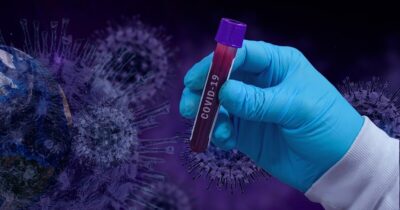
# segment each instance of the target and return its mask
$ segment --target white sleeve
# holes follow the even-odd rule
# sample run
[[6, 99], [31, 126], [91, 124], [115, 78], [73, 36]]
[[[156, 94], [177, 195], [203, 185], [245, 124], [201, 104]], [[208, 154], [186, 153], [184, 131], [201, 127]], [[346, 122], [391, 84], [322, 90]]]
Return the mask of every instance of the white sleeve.
[[350, 149], [341, 160], [332, 167], [319, 179], [314, 184], [305, 194], [311, 201], [320, 203], [327, 210], [347, 209], [362, 210], [376, 209], [383, 210], [399, 210], [399, 141], [390, 137], [383, 131], [371, 122], [372, 121], [365, 116], [365, 122], [359, 134]]

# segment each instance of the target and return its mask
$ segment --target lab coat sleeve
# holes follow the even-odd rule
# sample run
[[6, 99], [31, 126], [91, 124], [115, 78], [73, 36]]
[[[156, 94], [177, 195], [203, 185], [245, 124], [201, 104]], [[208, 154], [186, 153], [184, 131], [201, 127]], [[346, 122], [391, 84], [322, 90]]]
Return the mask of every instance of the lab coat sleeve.
[[388, 136], [384, 131], [379, 128], [365, 116], [365, 122], [360, 132], [355, 141], [345, 156], [332, 167], [319, 179], [314, 184], [305, 194], [311, 201], [319, 203], [327, 210], [348, 209], [353, 210], [367, 210], [371, 209], [388, 210], [399, 210], [399, 141]]

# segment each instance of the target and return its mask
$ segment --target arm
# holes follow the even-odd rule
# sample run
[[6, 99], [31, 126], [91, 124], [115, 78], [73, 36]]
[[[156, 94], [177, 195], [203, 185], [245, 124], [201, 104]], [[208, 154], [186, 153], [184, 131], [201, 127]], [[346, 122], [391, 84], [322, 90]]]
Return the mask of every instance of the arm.
[[359, 134], [347, 154], [336, 164], [332, 167], [318, 180], [313, 185], [306, 193], [306, 196], [312, 201], [320, 203], [327, 209], [370, 209], [395, 210], [399, 209], [399, 141], [390, 137], [367, 118]]

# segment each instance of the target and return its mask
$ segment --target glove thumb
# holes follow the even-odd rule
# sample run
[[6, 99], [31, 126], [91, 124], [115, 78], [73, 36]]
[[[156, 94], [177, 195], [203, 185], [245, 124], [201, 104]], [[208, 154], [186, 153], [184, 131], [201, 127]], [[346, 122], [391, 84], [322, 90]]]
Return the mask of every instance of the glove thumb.
[[219, 93], [219, 99], [222, 106], [231, 114], [237, 117], [247, 120], [255, 121], [272, 122], [278, 122], [280, 115], [279, 109], [273, 99], [275, 95], [276, 89], [275, 87], [267, 88], [264, 89], [235, 80], [228, 80], [222, 87]]

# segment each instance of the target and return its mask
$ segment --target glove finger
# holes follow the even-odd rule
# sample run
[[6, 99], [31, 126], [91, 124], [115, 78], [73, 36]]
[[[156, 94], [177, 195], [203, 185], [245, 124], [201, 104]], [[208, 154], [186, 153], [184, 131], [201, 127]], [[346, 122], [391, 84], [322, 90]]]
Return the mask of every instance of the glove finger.
[[188, 119], [194, 119], [196, 116], [198, 109], [198, 108], [200, 101], [201, 96], [200, 93], [193, 91], [188, 88], [184, 88], [180, 102], [179, 108], [180, 114], [184, 117]]
[[204, 84], [206, 80], [207, 74], [209, 70], [212, 60], [213, 56], [213, 53], [211, 53], [193, 66], [187, 73], [184, 78], [184, 85], [190, 89], [195, 90], [202, 90], [204, 86]]
[[212, 142], [214, 144], [220, 148], [226, 150], [230, 150], [236, 147], [236, 142], [234, 138], [234, 134], [233, 125], [230, 119], [230, 118], [229, 114], [225, 108], [221, 106], [220, 109], [213, 133]]
[[[279, 54], [277, 52], [279, 48], [278, 46], [258, 41], [251, 41], [245, 40], [242, 47], [238, 49], [235, 60], [232, 70], [234, 75], [236, 71], [243, 71], [249, 74], [258, 74], [267, 70], [271, 63], [272, 58], [279, 59], [279, 57], [273, 55]], [[185, 86], [191, 89], [195, 90], [199, 90], [203, 89], [204, 85], [213, 57], [213, 53], [211, 53], [193, 66], [188, 72], [184, 78], [184, 82]]]
[[[225, 108], [221, 106], [219, 110], [218, 116], [214, 128], [212, 139], [213, 143], [222, 149], [227, 150], [233, 149], [236, 144], [232, 137], [233, 131], [233, 127], [229, 117], [229, 115]], [[182, 98], [180, 102], [180, 112], [183, 117], [190, 119], [194, 119], [197, 113], [200, 100], [200, 94], [192, 91], [186, 87], [182, 94]]]
[[228, 80], [222, 87], [219, 94], [219, 98], [221, 103], [227, 110], [230, 114], [243, 119], [248, 120], [255, 121], [272, 122], [279, 123], [279, 120], [281, 120], [282, 109], [287, 101], [287, 97], [283, 94], [278, 94], [279, 86], [268, 88], [263, 89], [255, 86], [246, 84], [242, 82], [234, 80]]
[[258, 74], [267, 70], [271, 63], [271, 59], [278, 46], [259, 41], [255, 41], [245, 40], [242, 47], [238, 49], [237, 54], [235, 58], [235, 62], [232, 69], [232, 73], [239, 71], [249, 73], [254, 73]]
[[[215, 144], [224, 149], [230, 149], [234, 147], [235, 143], [231, 138], [233, 133], [233, 127], [229, 117], [229, 115], [225, 108], [224, 109], [221, 105], [218, 115], [214, 129], [212, 139]], [[186, 87], [182, 94], [182, 98], [180, 102], [180, 112], [183, 117], [190, 119], [194, 119], [197, 113], [200, 100], [200, 94], [192, 91]]]

